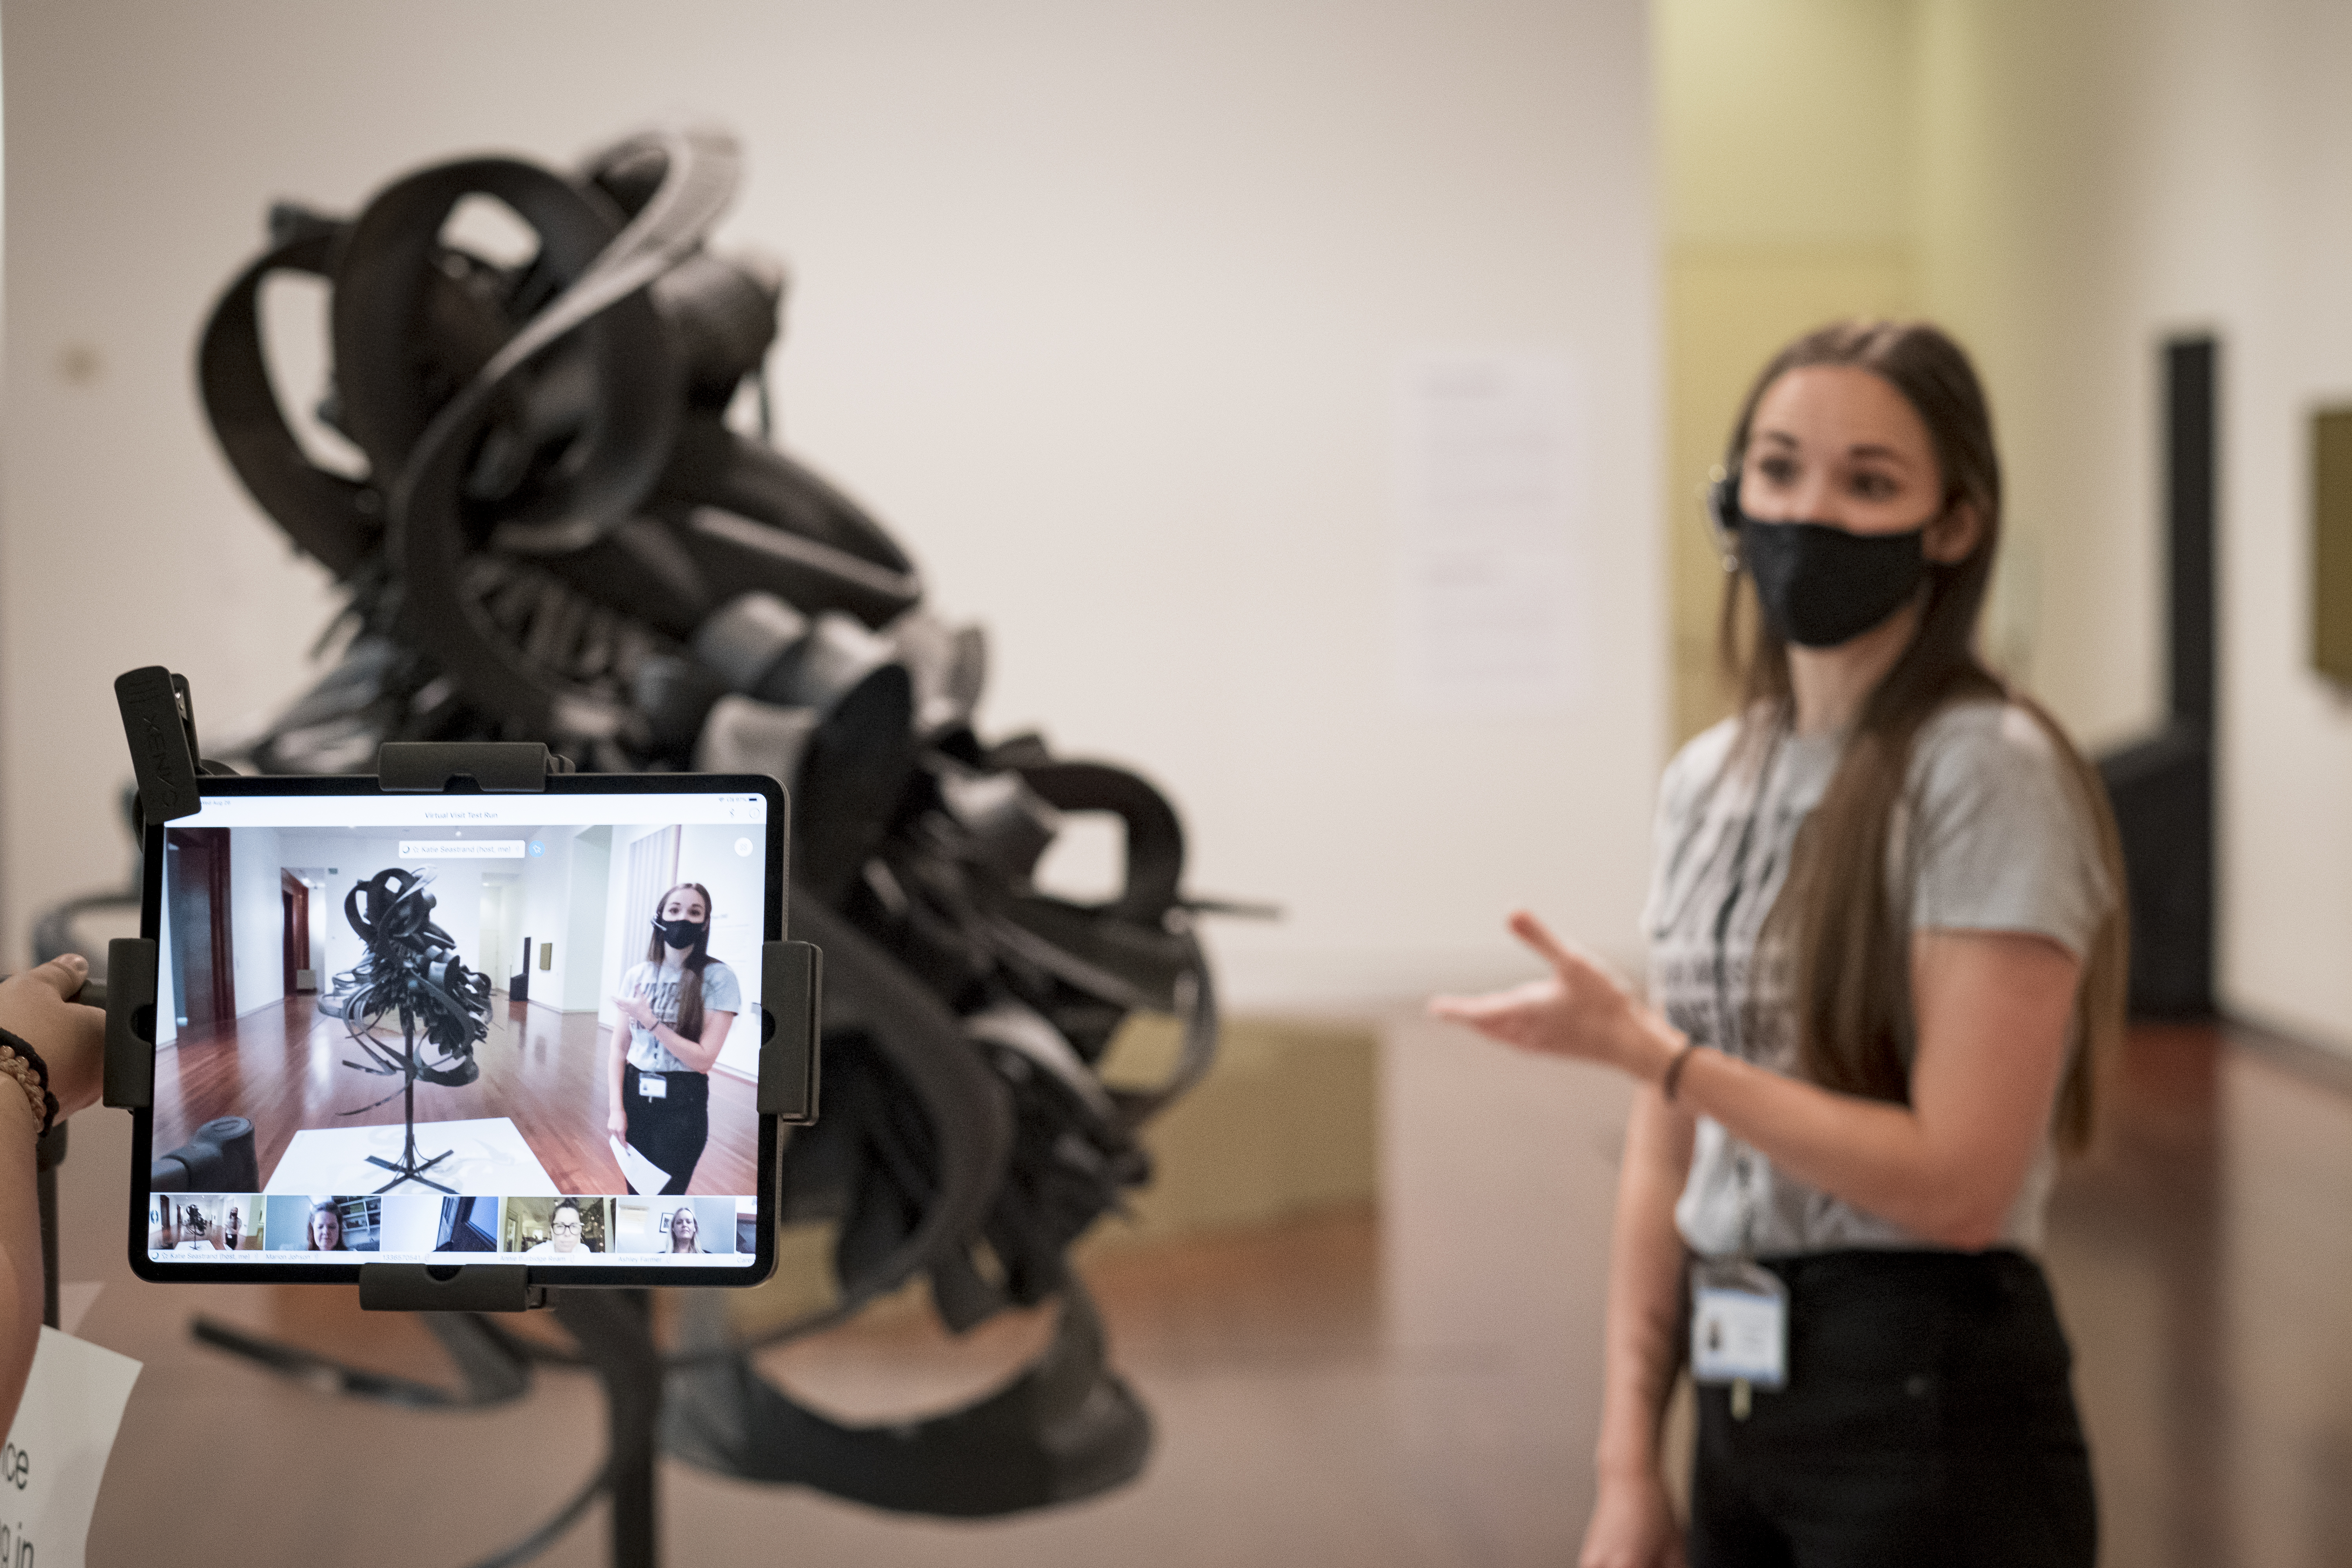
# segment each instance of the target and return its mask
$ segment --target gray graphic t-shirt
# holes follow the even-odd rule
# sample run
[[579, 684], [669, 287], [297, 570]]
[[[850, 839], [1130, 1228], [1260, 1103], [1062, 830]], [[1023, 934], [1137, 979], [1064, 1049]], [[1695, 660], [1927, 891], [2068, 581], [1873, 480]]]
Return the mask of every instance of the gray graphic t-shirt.
[[[1797, 832], [1823, 794], [1842, 752], [1843, 734], [1799, 737], [1783, 731], [1769, 744], [1736, 750], [1737, 721], [1726, 721], [1689, 742], [1670, 764], [1662, 785], [1653, 885], [1644, 914], [1652, 999], [1689, 1038], [1793, 1076], [1798, 1071], [1790, 957], [1778, 943], [1759, 944], [1759, 932], [1781, 889]], [[2082, 957], [2116, 897], [2098, 857], [2095, 828], [2070, 791], [2062, 759], [2039, 724], [2021, 707], [1985, 700], [1954, 704], [1929, 719], [1916, 738], [1889, 847], [1891, 903], [1911, 928], [2028, 932], [2047, 936]], [[1701, 1256], [1782, 1255], [1850, 1247], [1921, 1247], [1936, 1245], [1790, 1177], [1704, 1116], [1676, 1220], [1685, 1242]], [[2046, 1141], [2002, 1228], [2006, 1245], [2038, 1247], [2055, 1162]]]
[[[657, 1023], [677, 1026], [683, 967], [669, 967], [648, 960], [630, 967], [622, 977], [622, 994], [646, 999]], [[730, 967], [713, 959], [702, 972], [702, 998], [705, 1016], [717, 1013], [740, 1014], [741, 1005], [740, 984]], [[632, 1039], [625, 1059], [644, 1073], [691, 1070], [662, 1044], [651, 1030], [631, 1023]]]

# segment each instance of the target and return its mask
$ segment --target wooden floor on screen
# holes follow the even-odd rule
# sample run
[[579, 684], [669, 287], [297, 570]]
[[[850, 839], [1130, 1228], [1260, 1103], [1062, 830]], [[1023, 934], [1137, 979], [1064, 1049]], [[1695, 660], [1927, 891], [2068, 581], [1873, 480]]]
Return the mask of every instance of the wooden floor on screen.
[[[207, 1121], [235, 1114], [253, 1122], [264, 1182], [299, 1130], [400, 1124], [404, 1114], [398, 1079], [372, 1075], [343, 1064], [361, 1058], [341, 1019], [319, 1013], [316, 997], [305, 994], [253, 1011], [224, 1026], [188, 1032], [157, 1057], [153, 1150], [160, 1153], [179, 1146]], [[415, 1109], [418, 1122], [509, 1117], [562, 1193], [619, 1194], [628, 1191], [607, 1143], [604, 1054], [608, 1034], [593, 1016], [496, 997], [488, 1038], [477, 1050], [481, 1077], [461, 1089], [418, 1083]], [[741, 1194], [756, 1190], [756, 1088], [727, 1071], [711, 1073], [710, 1140], [688, 1187], [695, 1194]], [[397, 1049], [397, 1027], [385, 1033]]]

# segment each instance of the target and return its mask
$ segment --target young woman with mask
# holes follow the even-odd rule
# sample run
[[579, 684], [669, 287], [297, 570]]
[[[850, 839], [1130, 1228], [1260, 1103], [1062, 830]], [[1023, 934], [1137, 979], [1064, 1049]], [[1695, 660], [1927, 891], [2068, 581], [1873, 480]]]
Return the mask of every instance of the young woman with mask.
[[[1728, 567], [1723, 648], [1745, 685], [1741, 712], [1686, 745], [1664, 775], [1646, 930], [1652, 999], [1646, 1004], [1524, 911], [1509, 921], [1550, 973], [1516, 991], [1434, 1001], [1432, 1009], [1517, 1047], [1612, 1065], [1641, 1080], [1625, 1143], [1612, 1254], [1597, 1499], [1581, 1563], [1593, 1568], [1760, 1563], [2090, 1565], [2096, 1547], [2090, 1468], [2070, 1387], [2071, 1354], [2035, 1258], [2056, 1147], [2088, 1137], [2097, 1057], [2120, 1030], [2125, 937], [2116, 835], [2098, 781], [2047, 715], [1986, 669], [1972, 645], [2000, 527], [2000, 488], [1988, 409], [1966, 355], [1924, 324], [1851, 323], [1808, 334], [1767, 364], [1741, 409], [1714, 504]], [[1698, 1385], [1697, 1447], [1687, 1541], [1669, 1508], [1658, 1452], [1660, 1415], [1687, 1351]], [[1740, 583], [1754, 584], [1761, 622], [1741, 637]]]
[[708, 953], [712, 903], [702, 885], [686, 882], [667, 891], [656, 905], [646, 958], [625, 972], [615, 1002], [625, 1027], [614, 1030], [607, 1056], [608, 1129], [669, 1176], [663, 1194], [684, 1194], [708, 1139], [709, 1075], [740, 1006], [740, 986], [730, 967]]

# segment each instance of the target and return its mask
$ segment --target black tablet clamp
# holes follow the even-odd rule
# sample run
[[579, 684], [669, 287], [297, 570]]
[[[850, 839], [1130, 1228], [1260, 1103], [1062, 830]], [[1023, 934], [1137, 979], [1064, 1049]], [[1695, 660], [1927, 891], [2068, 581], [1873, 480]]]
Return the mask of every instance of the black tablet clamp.
[[[359, 1268], [361, 1306], [370, 1310], [424, 1311], [467, 1382], [464, 1394], [355, 1371], [200, 1321], [199, 1336], [280, 1370], [326, 1373], [341, 1387], [415, 1405], [459, 1406], [503, 1403], [527, 1388], [529, 1358], [518, 1342], [473, 1314], [551, 1306], [606, 1390], [610, 1439], [606, 1464], [591, 1482], [532, 1535], [484, 1563], [484, 1567], [525, 1562], [565, 1530], [600, 1492], [610, 1496], [614, 1568], [650, 1568], [656, 1559], [655, 1471], [666, 1375], [671, 1368], [651, 1338], [648, 1292], [641, 1289], [548, 1288], [528, 1284], [526, 1266], [363, 1263]], [[812, 944], [784, 940], [763, 944], [757, 1110], [789, 1123], [811, 1124], [817, 1115], [823, 954]], [[201, 760], [187, 680], [157, 666], [119, 677], [115, 687], [137, 777], [139, 826], [185, 817], [200, 810], [199, 773], [235, 771]], [[536, 793], [572, 764], [538, 742], [387, 742], [379, 751], [378, 786], [386, 793]], [[104, 1104], [143, 1110], [152, 1106], [159, 948], [150, 938], [112, 940], [102, 995], [107, 1013]], [[55, 1164], [44, 1142], [44, 1180]], [[62, 1158], [64, 1128], [53, 1134]]]

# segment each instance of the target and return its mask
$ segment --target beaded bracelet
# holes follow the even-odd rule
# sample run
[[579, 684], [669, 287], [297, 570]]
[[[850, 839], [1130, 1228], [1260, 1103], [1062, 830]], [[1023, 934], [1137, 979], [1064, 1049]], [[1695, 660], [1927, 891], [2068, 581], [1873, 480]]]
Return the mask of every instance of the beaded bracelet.
[[60, 1106], [49, 1086], [49, 1072], [46, 1062], [29, 1044], [11, 1031], [0, 1029], [0, 1071], [16, 1079], [23, 1087], [35, 1114], [41, 1119], [39, 1136], [46, 1136], [53, 1127]]
[[[0, 1056], [0, 1071], [16, 1081], [22, 1087], [37, 1118], [44, 1114], [44, 1107], [37, 1080], [28, 1064], [10, 1053]], [[0, 1052], [5, 1052], [6, 1047], [0, 1046]]]

